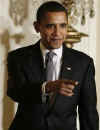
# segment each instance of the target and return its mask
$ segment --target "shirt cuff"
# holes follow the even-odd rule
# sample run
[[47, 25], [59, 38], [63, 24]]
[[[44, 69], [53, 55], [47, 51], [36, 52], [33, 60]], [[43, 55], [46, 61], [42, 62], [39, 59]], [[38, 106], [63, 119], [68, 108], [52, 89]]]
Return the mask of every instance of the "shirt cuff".
[[46, 103], [46, 96], [48, 95], [45, 90], [45, 85], [46, 87], [47, 82], [44, 82], [42, 85], [42, 103]]
[[43, 94], [47, 93], [45, 91], [45, 87], [47, 82], [44, 82], [42, 85], [42, 94]]

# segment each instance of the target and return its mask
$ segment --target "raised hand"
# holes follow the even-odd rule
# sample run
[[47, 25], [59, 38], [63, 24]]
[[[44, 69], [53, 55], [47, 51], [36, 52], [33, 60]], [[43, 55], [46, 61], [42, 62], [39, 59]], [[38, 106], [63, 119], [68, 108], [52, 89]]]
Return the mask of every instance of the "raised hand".
[[46, 84], [45, 89], [46, 87], [46, 93], [55, 92], [59, 93], [65, 96], [72, 96], [74, 94], [73, 91], [76, 85], [77, 87], [78, 83], [79, 82], [72, 80], [56, 80], [54, 81], [50, 81]]

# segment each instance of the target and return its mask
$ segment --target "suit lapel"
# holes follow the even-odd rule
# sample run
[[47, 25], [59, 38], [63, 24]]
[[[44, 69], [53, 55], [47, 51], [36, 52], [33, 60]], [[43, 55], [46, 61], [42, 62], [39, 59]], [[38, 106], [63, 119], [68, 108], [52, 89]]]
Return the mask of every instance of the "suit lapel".
[[60, 76], [59, 78], [62, 79], [72, 79], [72, 75], [73, 71], [72, 73], [73, 69], [73, 62], [72, 64], [73, 60], [71, 57], [71, 54], [69, 49], [67, 47], [66, 48], [64, 44], [63, 48], [62, 61], [61, 69]]
[[40, 75], [40, 80], [44, 80], [45, 76], [44, 78], [44, 67], [43, 58], [40, 48], [40, 40], [36, 45], [34, 49], [36, 56], [34, 58], [35, 62], [33, 61], [36, 65], [37, 70], [36, 68], [36, 70], [38, 75]]
[[31, 81], [35, 79], [40, 80], [38, 81], [44, 80], [44, 70], [43, 59], [40, 48], [40, 42], [35, 43], [37, 44], [31, 46], [29, 50], [27, 56], [29, 57], [25, 60], [24, 67], [26, 72], [31, 74], [28, 75], [28, 76]]

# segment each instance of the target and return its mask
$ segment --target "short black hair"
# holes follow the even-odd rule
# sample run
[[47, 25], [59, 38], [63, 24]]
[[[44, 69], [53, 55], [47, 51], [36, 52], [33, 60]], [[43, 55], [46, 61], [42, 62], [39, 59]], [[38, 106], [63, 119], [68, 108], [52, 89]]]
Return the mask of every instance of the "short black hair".
[[49, 1], [44, 3], [38, 8], [36, 16], [38, 22], [39, 22], [43, 19], [45, 14], [48, 12], [61, 12], [61, 11], [66, 13], [66, 17], [68, 18], [68, 12], [66, 8], [61, 4], [59, 2], [53, 1]]

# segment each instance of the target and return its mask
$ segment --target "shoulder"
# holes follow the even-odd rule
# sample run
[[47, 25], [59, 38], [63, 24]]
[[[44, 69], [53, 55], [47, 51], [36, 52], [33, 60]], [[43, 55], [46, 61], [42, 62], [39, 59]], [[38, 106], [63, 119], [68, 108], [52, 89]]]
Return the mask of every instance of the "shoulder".
[[69, 62], [73, 67], [75, 71], [78, 70], [78, 72], [82, 73], [82, 72], [86, 73], [84, 72], [90, 72], [88, 73], [93, 72], [91, 73], [95, 74], [95, 69], [94, 62], [93, 58], [83, 52], [73, 49], [67, 48], [65, 49], [67, 54], [68, 54], [67, 58], [69, 58]]
[[85, 53], [71, 48], [64, 47], [67, 53], [69, 54], [70, 58], [74, 59], [72, 60], [77, 60], [81, 62], [82, 61], [87, 61], [87, 62], [91, 60], [93, 58], [91, 57]]
[[21, 58], [21, 60], [26, 58], [36, 53], [37, 51], [38, 49], [39, 51], [39, 45], [37, 42], [36, 44], [24, 47], [20, 48], [19, 48], [8, 53], [7, 59], [14, 59], [18, 60], [16, 59], [20, 60]]
[[64, 48], [65, 52], [64, 50], [65, 55], [64, 53], [65, 57], [64, 59], [67, 60], [67, 57], [69, 59], [69, 63], [75, 66], [76, 68], [76, 66], [80, 68], [80, 69], [84, 69], [85, 67], [85, 69], [89, 67], [90, 65], [94, 66], [94, 62], [92, 57], [91, 57], [85, 53], [77, 50], [65, 47]]

